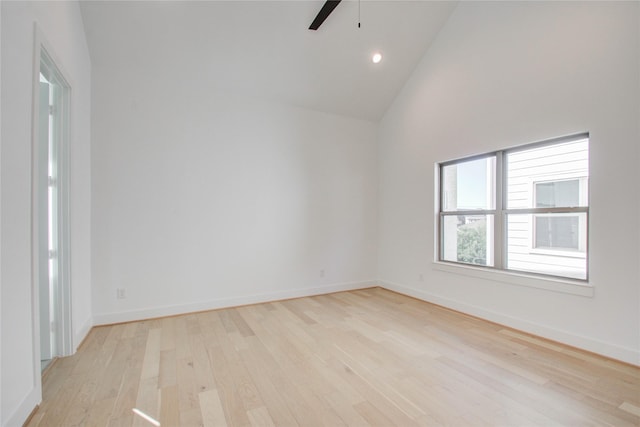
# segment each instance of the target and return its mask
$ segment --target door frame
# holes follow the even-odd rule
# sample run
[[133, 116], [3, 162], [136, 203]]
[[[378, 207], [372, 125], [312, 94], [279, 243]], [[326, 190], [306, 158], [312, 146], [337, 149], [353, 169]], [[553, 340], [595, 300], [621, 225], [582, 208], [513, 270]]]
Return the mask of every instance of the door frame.
[[[33, 90], [32, 108], [31, 175], [31, 225], [32, 313], [34, 385], [40, 395], [42, 390], [40, 358], [41, 354], [40, 341], [40, 255], [40, 217], [42, 209], [39, 200], [43, 180], [48, 182], [48, 174], [41, 155], [39, 128], [39, 89], [41, 64], [44, 57], [63, 88], [62, 102], [60, 106], [61, 126], [57, 157], [58, 178], [58, 252], [57, 256], [59, 261], [57, 306], [59, 317], [56, 327], [58, 337], [57, 356], [65, 356], [73, 354], [70, 268], [71, 264], [70, 247], [69, 200], [69, 148], [71, 123], [70, 118], [71, 96], [71, 86], [61, 62], [39, 27], [34, 22], [34, 40], [32, 84]], [[47, 176], [43, 177], [44, 172]]]

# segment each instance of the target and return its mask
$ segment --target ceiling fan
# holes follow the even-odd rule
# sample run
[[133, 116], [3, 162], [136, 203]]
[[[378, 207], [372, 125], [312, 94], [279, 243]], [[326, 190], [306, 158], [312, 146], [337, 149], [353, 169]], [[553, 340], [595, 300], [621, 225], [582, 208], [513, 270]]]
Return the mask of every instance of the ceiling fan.
[[311, 24], [308, 30], [317, 30], [320, 26], [338, 5], [342, 0], [326, 0], [324, 4]]

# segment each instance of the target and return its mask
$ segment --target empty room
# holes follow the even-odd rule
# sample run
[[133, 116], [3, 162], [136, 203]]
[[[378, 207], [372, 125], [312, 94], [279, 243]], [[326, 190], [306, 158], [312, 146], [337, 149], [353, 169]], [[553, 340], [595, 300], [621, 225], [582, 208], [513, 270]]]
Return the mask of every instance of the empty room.
[[0, 426], [545, 426], [640, 426], [640, 1], [430, 1], [424, 0], [0, 1]]

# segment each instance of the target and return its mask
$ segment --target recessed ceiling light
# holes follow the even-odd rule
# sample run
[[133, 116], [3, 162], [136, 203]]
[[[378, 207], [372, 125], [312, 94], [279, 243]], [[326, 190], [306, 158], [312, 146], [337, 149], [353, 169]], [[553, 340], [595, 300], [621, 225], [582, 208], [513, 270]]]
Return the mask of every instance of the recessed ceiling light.
[[373, 54], [372, 58], [372, 62], [375, 64], [380, 63], [382, 59], [382, 54], [378, 52], [377, 52]]

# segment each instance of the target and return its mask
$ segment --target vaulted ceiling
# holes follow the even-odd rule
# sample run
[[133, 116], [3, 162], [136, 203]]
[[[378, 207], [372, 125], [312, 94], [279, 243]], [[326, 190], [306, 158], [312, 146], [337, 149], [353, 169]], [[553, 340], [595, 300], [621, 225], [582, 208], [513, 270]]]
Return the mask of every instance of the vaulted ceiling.
[[[316, 110], [376, 121], [381, 118], [458, 3], [451, 1], [342, 1], [317, 32], [307, 29], [325, 1], [237, 1], [81, 1], [81, 8], [93, 67], [122, 72], [166, 73], [174, 78], [201, 82], [203, 90], [222, 90], [271, 99]], [[383, 60], [378, 64], [372, 64], [371, 55], [377, 51], [382, 52]], [[361, 25], [358, 29], [359, 13]]]

